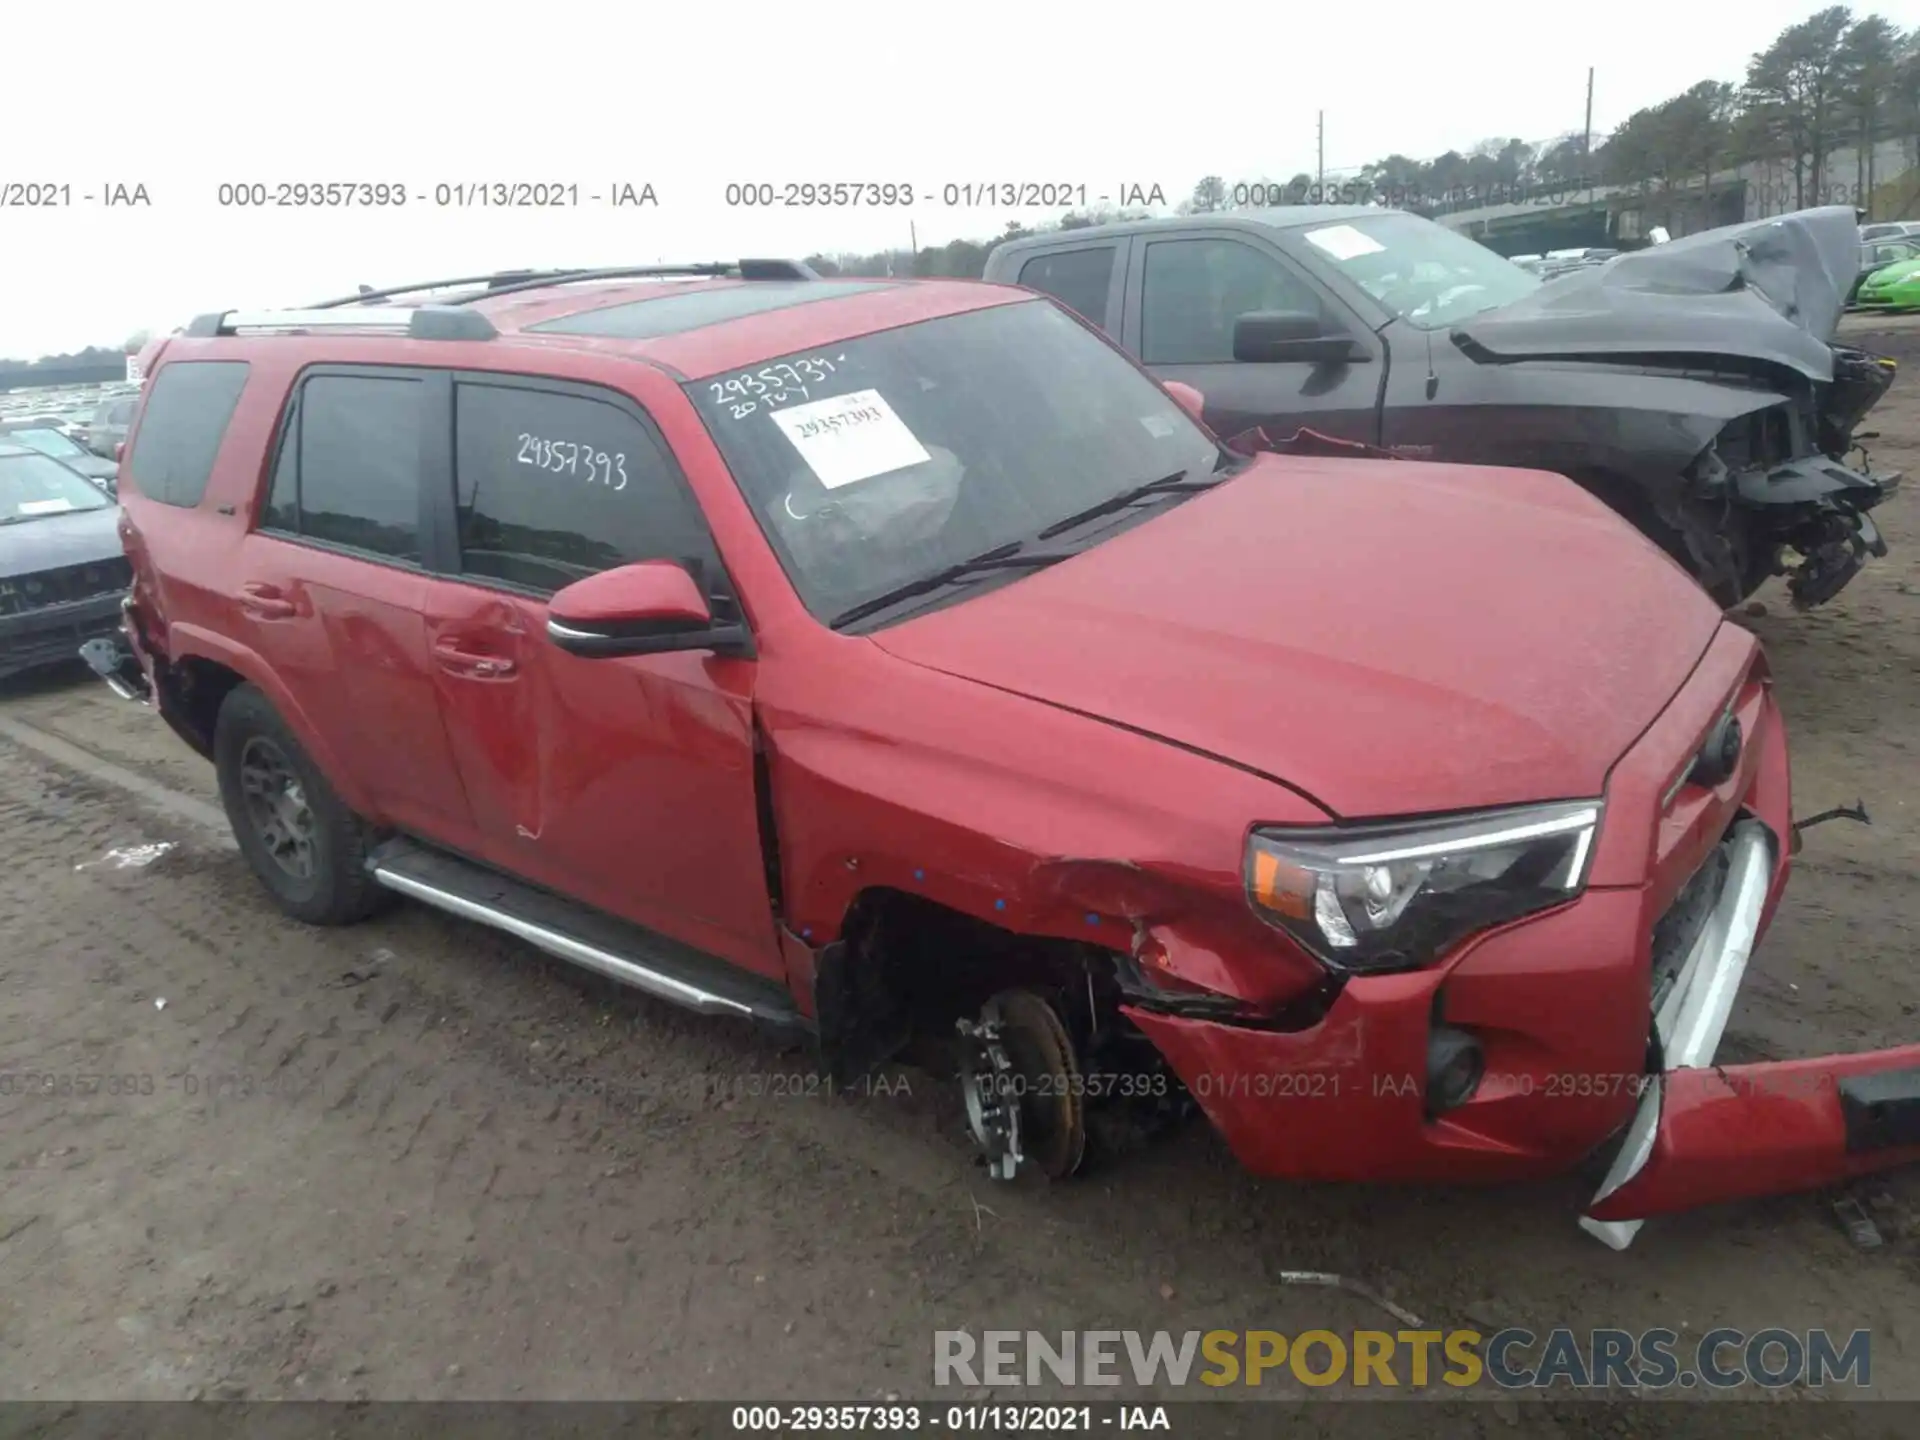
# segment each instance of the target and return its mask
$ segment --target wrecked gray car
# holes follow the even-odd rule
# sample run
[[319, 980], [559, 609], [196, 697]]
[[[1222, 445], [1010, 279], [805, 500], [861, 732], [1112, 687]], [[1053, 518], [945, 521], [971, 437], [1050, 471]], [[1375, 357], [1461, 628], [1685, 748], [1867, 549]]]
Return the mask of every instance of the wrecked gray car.
[[1793, 602], [1807, 608], [1833, 598], [1885, 543], [1869, 514], [1898, 484], [1898, 475], [1873, 474], [1855, 431], [1895, 378], [1895, 361], [1834, 340], [1859, 257], [1858, 221], [1850, 207], [1831, 207], [1700, 233], [1544, 281], [1467, 237], [1413, 214], [1367, 205], [1315, 205], [1132, 222], [1023, 238], [994, 249], [984, 278], [1042, 289], [1105, 329], [1159, 377], [1199, 391], [1206, 421], [1220, 434], [1312, 432], [1414, 458], [1537, 468], [1565, 474], [1592, 490], [1664, 547], [1724, 605], [1738, 603], [1772, 575], [1786, 573]]

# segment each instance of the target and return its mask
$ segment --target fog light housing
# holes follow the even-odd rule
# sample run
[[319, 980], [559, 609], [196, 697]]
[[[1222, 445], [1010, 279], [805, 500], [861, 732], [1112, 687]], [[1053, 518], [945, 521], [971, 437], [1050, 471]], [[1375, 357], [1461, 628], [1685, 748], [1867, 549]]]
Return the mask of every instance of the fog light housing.
[[1466, 1032], [1448, 1027], [1436, 1027], [1430, 1034], [1426, 1083], [1426, 1109], [1430, 1118], [1457, 1108], [1469, 1102], [1477, 1092], [1485, 1071], [1484, 1055], [1478, 1040]]

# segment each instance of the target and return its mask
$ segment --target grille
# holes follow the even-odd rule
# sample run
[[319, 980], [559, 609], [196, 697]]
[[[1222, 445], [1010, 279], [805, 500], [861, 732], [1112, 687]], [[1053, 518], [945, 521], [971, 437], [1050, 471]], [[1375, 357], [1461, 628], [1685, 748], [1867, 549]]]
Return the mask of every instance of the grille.
[[124, 555], [78, 565], [64, 567], [0, 580], [0, 616], [23, 614], [51, 606], [124, 591], [131, 585], [131, 567]]
[[1730, 854], [1725, 842], [1715, 848], [1686, 884], [1654, 926], [1652, 938], [1652, 1008], [1656, 1014], [1679, 977], [1679, 973], [1691, 949], [1719, 901], [1730, 871]]

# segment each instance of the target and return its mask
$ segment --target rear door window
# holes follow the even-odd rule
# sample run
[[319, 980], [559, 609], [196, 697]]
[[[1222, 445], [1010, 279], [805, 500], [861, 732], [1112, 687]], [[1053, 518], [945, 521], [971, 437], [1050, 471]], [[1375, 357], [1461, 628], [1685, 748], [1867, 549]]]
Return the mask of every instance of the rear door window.
[[301, 383], [281, 445], [267, 502], [261, 518], [262, 528], [295, 534], [302, 538], [411, 564], [420, 563], [420, 472], [426, 385], [418, 378], [386, 374], [366, 375], [323, 373], [310, 376]]
[[1046, 253], [1028, 260], [1019, 271], [1018, 283], [1051, 295], [1085, 318], [1105, 328], [1117, 251], [1116, 245], [1106, 244], [1086, 248]]
[[[249, 372], [248, 363], [238, 361], [178, 361], [162, 368], [149, 385], [144, 416], [128, 463], [134, 489], [143, 496], [171, 505], [191, 508], [199, 503]], [[116, 404], [109, 415], [118, 415], [123, 404], [130, 416], [133, 401]]]
[[710, 534], [662, 439], [623, 404], [582, 390], [561, 390], [532, 383], [462, 380], [455, 384], [456, 518], [461, 570], [468, 575], [546, 594], [600, 571], [643, 560], [668, 559], [685, 564], [711, 593], [720, 578]]

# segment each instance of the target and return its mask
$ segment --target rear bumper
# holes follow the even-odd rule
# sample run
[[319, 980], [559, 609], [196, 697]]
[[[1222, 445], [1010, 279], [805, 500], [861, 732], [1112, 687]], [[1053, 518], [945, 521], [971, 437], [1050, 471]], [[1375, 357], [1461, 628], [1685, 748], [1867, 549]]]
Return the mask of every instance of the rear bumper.
[[71, 661], [81, 646], [90, 640], [120, 634], [123, 594], [116, 592], [0, 618], [0, 678]]
[[134, 621], [131, 597], [122, 597], [119, 602], [118, 621], [111, 632], [90, 638], [79, 647], [79, 655], [118, 697], [143, 704], [150, 704], [155, 689], [150, 664], [138, 645], [138, 628]]

